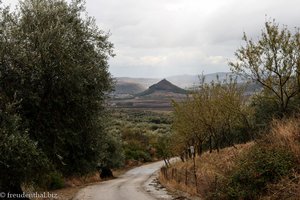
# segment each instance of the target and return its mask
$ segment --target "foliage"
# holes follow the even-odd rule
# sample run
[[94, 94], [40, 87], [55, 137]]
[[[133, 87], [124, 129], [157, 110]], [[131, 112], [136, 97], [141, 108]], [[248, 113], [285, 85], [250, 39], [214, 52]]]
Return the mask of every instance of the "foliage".
[[254, 117], [253, 115], [254, 120], [254, 124], [256, 124], [256, 128], [258, 132], [259, 131], [264, 128], [269, 126], [267, 125], [275, 118], [279, 118], [281, 114], [280, 110], [277, 103], [275, 102], [273, 98], [266, 98], [266, 97], [263, 92], [262, 94], [257, 94], [252, 98], [250, 107], [251, 106], [254, 110]]
[[127, 146], [125, 150], [125, 155], [127, 160], [135, 160], [144, 162], [148, 162], [152, 160], [152, 159], [149, 153], [143, 150], [139, 150], [134, 146]]
[[243, 94], [243, 88], [238, 86], [236, 82], [232, 79], [223, 83], [219, 81], [208, 84], [204, 84], [204, 78], [198, 89], [192, 95], [187, 97], [187, 100], [179, 103], [174, 102], [174, 121], [173, 126], [176, 136], [175, 142], [177, 147], [177, 153], [185, 149], [192, 144], [197, 146], [198, 153], [201, 154], [203, 145], [205, 145], [211, 150], [214, 148], [218, 149], [221, 147], [239, 142], [248, 140], [250, 136], [250, 131], [252, 126], [249, 116], [251, 112], [246, 105], [246, 100]]
[[122, 147], [125, 158], [124, 157], [125, 161], [134, 160], [144, 162], [150, 161], [154, 160], [158, 158], [165, 158], [163, 157], [171, 154], [167, 154], [169, 146], [166, 145], [170, 132], [171, 116], [166, 113], [158, 113], [149, 111], [127, 110], [119, 110], [117, 111], [112, 111], [112, 123], [108, 127], [108, 133], [121, 137], [122, 143]]
[[[112, 82], [108, 69], [108, 58], [113, 55], [112, 49], [113, 45], [108, 40], [109, 34], [105, 33], [97, 27], [93, 18], [83, 17], [85, 13], [83, 0], [76, 0], [69, 4], [63, 0], [24, 0], [19, 2], [18, 8], [12, 12], [7, 8], [1, 8], [0, 25], [0, 95], [5, 97], [4, 107], [16, 102], [15, 110], [11, 115], [12, 119], [20, 118], [20, 124], [1, 122], [1, 180], [13, 181], [13, 177], [19, 177], [17, 185], [25, 181], [35, 181], [35, 173], [42, 171], [47, 160], [54, 170], [64, 175], [85, 174], [96, 168], [97, 163], [102, 161], [111, 148], [117, 149], [119, 144], [104, 131], [107, 116], [104, 112], [104, 105], [107, 93], [111, 90]], [[5, 115], [5, 111], [1, 110], [1, 117]], [[9, 125], [11, 131], [7, 131]], [[109, 164], [114, 165], [114, 161]]]
[[51, 190], [59, 189], [63, 188], [65, 183], [64, 184], [64, 180], [61, 174], [57, 172], [51, 172], [48, 176], [47, 184], [47, 188]]
[[236, 168], [232, 174], [229, 179], [229, 187], [227, 188], [227, 192], [230, 199], [256, 199], [260, 194], [266, 190], [267, 184], [280, 180], [281, 177], [290, 173], [292, 168], [295, 164], [294, 161], [293, 156], [290, 152], [283, 148], [269, 148], [261, 144], [253, 147], [244, 157], [240, 158], [239, 162]]
[[102, 149], [102, 153], [100, 159], [99, 159], [102, 166], [109, 168], [115, 168], [122, 167], [124, 164], [124, 150], [122, 144], [122, 140], [120, 136], [115, 134], [110, 133], [112, 132], [107, 132], [110, 134], [107, 134], [105, 139], [103, 140], [102, 141], [102, 146], [101, 144]]
[[269, 195], [274, 196], [290, 196], [289, 190], [288, 186], [281, 187], [285, 183], [297, 188], [294, 182], [297, 182], [294, 177], [297, 177], [299, 173], [300, 149], [299, 140], [299, 118], [291, 118], [280, 121], [274, 121], [267, 134], [260, 139], [248, 150], [239, 156], [234, 162], [234, 166], [231, 170], [227, 170], [223, 176], [224, 177], [214, 184], [213, 192], [209, 195], [208, 199], [258, 199]]
[[36, 183], [42, 183], [41, 178], [44, 175], [49, 171], [51, 164], [44, 153], [38, 146], [37, 143], [30, 139], [26, 131], [23, 132], [19, 129], [20, 119], [14, 112], [14, 104], [4, 104], [5, 100], [4, 98], [1, 98], [0, 107], [0, 153], [1, 157], [0, 164], [0, 172], [1, 176], [0, 183], [0, 190], [6, 192], [19, 192], [19, 186], [23, 183], [32, 183], [33, 181]]
[[243, 40], [245, 41], [246, 45], [238, 49], [235, 54], [237, 61], [235, 62], [230, 62], [233, 72], [234, 72], [259, 83], [264, 87], [264, 94], [259, 98], [266, 98], [276, 104], [276, 108], [280, 114], [279, 118], [288, 113], [294, 110], [291, 107], [291, 101], [299, 95], [299, 88], [300, 84], [299, 73], [300, 53], [299, 55], [300, 43], [300, 34], [298, 29], [293, 33], [284, 26], [281, 29], [275, 21], [265, 23], [265, 28], [262, 32], [260, 38], [256, 41], [250, 40], [244, 32]]
[[157, 141], [155, 147], [157, 152], [156, 152], [158, 157], [166, 159], [171, 158], [172, 154], [171, 147], [172, 143], [171, 142], [171, 137], [173, 137], [172, 133], [167, 135], [159, 136], [157, 139]]

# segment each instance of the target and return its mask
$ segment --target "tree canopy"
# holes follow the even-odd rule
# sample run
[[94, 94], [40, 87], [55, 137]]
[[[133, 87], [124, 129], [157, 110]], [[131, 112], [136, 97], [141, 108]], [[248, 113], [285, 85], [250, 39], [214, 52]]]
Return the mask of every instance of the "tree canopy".
[[265, 22], [265, 27], [262, 31], [261, 35], [257, 41], [248, 38], [245, 32], [243, 39], [246, 44], [238, 49], [235, 54], [236, 58], [236, 62], [230, 62], [233, 72], [234, 72], [254, 81], [256, 81], [262, 85], [264, 89], [264, 97], [271, 99], [277, 105], [280, 117], [281, 116], [287, 113], [291, 110], [291, 102], [299, 94], [300, 90], [299, 68], [300, 70], [300, 56], [299, 52], [300, 46], [300, 36], [299, 29], [295, 29], [295, 32], [290, 31], [286, 26], [280, 27], [275, 21]]
[[[0, 90], [1, 100], [3, 105], [0, 110], [1, 138], [1, 143], [6, 142], [16, 145], [2, 144], [0, 150], [1, 158], [6, 153], [12, 159], [19, 154], [22, 159], [21, 165], [31, 162], [40, 158], [50, 163], [51, 169], [67, 175], [88, 173], [95, 168], [97, 163], [102, 162], [103, 155], [108, 150], [102, 145], [106, 143], [118, 145], [104, 132], [106, 116], [104, 106], [106, 97], [112, 86], [112, 79], [108, 70], [108, 60], [113, 54], [113, 44], [108, 40], [110, 35], [97, 27], [93, 18], [87, 16], [83, 1], [77, 0], [68, 3], [63, 0], [24, 0], [19, 2], [17, 9], [13, 11], [2, 6], [0, 20]], [[1, 176], [0, 185], [6, 185], [5, 181], [13, 181], [2, 177], [14, 173], [17, 168], [7, 168], [10, 162], [6, 159], [1, 159], [0, 166]], [[11, 123], [16, 128], [5, 131], [8, 124], [3, 121], [5, 116], [10, 116], [18, 118], [18, 125]], [[34, 164], [23, 169], [30, 179], [34, 179]], [[6, 110], [7, 106], [14, 104], [14, 112], [10, 114]], [[17, 147], [12, 151], [8, 150], [9, 146]], [[21, 184], [22, 180], [17, 184]]]
[[174, 102], [174, 121], [173, 126], [176, 137], [175, 141], [178, 153], [190, 145], [195, 145], [199, 154], [201, 154], [203, 145], [212, 150], [229, 145], [249, 139], [249, 132], [243, 131], [238, 137], [237, 130], [242, 130], [242, 129], [250, 131], [251, 127], [249, 116], [251, 112], [246, 105], [246, 98], [244, 95], [244, 89], [240, 86], [232, 79], [223, 82], [218, 81], [207, 84], [202, 81], [199, 87], [192, 94], [187, 97], [187, 100], [179, 103]]

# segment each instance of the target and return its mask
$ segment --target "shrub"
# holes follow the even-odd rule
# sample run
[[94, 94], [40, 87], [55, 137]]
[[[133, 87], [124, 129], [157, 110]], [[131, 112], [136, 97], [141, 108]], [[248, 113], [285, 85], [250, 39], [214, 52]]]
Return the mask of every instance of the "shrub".
[[60, 173], [56, 172], [51, 172], [53, 173], [50, 173], [48, 177], [48, 181], [47, 188], [51, 190], [60, 189], [64, 187], [65, 185], [63, 177]]
[[147, 152], [141, 150], [137, 150], [127, 149], [125, 151], [125, 155], [127, 160], [133, 160], [131, 159], [145, 162], [148, 162], [152, 160], [150, 154]]
[[264, 192], [268, 183], [273, 183], [280, 180], [282, 176], [289, 174], [291, 170], [294, 165], [294, 159], [292, 153], [288, 151], [284, 148], [273, 148], [273, 146], [262, 146], [258, 143], [248, 152], [240, 158], [235, 169], [229, 178], [228, 182], [228, 186], [226, 192], [230, 199], [254, 199]]

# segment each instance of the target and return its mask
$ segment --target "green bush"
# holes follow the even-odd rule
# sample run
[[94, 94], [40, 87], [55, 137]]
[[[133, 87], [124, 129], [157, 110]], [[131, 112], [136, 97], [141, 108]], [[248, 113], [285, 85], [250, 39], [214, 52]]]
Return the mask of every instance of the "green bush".
[[257, 144], [246, 154], [240, 158], [235, 169], [229, 177], [228, 182], [228, 186], [226, 190], [227, 195], [229, 199], [255, 199], [266, 190], [266, 185], [269, 183], [273, 183], [279, 180], [283, 176], [289, 174], [292, 168], [294, 163], [294, 159], [291, 152], [288, 151], [282, 147], [276, 147], [261, 145]]
[[50, 173], [48, 177], [48, 181], [47, 188], [51, 190], [60, 189], [64, 187], [65, 185], [63, 177], [60, 173], [56, 172], [51, 172], [53, 173]]
[[125, 156], [127, 160], [136, 160], [140, 161], [147, 162], [151, 161], [152, 159], [149, 153], [141, 150], [137, 150], [127, 149], [125, 151]]

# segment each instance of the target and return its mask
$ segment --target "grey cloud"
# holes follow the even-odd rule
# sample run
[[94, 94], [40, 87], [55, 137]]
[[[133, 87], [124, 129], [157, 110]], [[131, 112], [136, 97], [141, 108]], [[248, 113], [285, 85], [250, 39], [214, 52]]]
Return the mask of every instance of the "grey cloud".
[[[179, 74], [193, 74], [208, 73], [218, 71], [229, 71], [227, 64], [227, 59], [232, 59], [234, 52], [242, 43], [242, 35], [245, 31], [250, 37], [257, 38], [261, 31], [266, 20], [274, 18], [281, 24], [285, 24], [292, 28], [296, 26], [300, 28], [300, 14], [299, 10], [300, 0], [246, 0], [242, 1], [234, 0], [228, 0], [224, 1], [220, 0], [86, 0], [87, 11], [90, 15], [95, 17], [97, 23], [101, 29], [112, 32], [110, 40], [114, 43], [117, 56], [110, 60], [111, 71], [114, 76], [133, 76], [158, 77]], [[12, 0], [8, 2], [15, 2], [18, 0]]]

